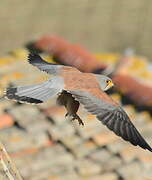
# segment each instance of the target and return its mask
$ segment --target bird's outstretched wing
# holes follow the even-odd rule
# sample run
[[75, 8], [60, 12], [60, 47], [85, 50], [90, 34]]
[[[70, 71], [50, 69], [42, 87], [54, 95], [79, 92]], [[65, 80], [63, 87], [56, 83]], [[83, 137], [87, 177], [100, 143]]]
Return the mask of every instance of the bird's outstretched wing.
[[44, 82], [39, 84], [31, 85], [27, 86], [9, 87], [6, 90], [4, 97], [7, 97], [5, 98], [10, 99], [23, 103], [37, 104], [42, 103], [57, 95], [58, 93], [62, 92], [62, 91], [64, 87], [64, 82], [62, 77], [59, 77], [55, 76]]
[[84, 105], [84, 106], [89, 112], [93, 114], [105, 125], [117, 135], [122, 137], [124, 140], [128, 141], [134, 145], [136, 146], [138, 145], [144, 149], [149, 149], [147, 150], [152, 151], [152, 149], [140, 134], [135, 127], [124, 110], [118, 105], [114, 103], [114, 101], [105, 93], [100, 90], [96, 90], [97, 95], [98, 94], [98, 98], [97, 96], [96, 97], [94, 92], [81, 90], [69, 90], [71, 91], [67, 91], [72, 94], [74, 98]]
[[80, 71], [78, 70], [77, 69], [73, 67], [67, 66], [56, 64], [49, 63], [42, 59], [38, 54], [34, 53], [30, 53], [28, 56], [28, 62], [34, 66], [36, 66], [39, 70], [47, 72], [48, 74], [52, 74], [57, 75], [64, 72], [72, 72], [70, 71], [75, 72], [75, 71], [78, 72]]

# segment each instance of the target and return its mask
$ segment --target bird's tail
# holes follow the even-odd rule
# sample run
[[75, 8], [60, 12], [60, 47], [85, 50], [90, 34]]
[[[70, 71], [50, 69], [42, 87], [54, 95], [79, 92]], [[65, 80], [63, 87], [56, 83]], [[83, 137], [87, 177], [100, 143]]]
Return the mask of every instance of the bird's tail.
[[53, 97], [58, 94], [58, 93], [62, 91], [63, 87], [63, 83], [61, 78], [59, 77], [54, 77], [43, 83], [35, 85], [28, 86], [24, 86], [12, 87], [6, 89], [5, 96], [8, 99], [16, 100], [17, 101], [23, 103], [37, 104], [42, 103]]

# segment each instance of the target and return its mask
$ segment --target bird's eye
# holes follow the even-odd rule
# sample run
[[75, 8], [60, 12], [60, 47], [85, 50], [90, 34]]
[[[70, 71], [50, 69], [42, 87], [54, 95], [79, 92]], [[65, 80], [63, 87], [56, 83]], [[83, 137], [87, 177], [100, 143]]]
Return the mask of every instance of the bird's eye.
[[106, 83], [109, 84], [110, 82], [110, 80], [106, 80]]

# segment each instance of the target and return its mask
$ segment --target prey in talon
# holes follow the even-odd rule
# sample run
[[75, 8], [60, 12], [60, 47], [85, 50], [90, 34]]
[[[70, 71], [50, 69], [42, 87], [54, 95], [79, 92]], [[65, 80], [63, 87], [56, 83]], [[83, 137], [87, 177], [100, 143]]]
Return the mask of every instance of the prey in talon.
[[125, 141], [129, 141], [132, 145], [137, 146], [137, 145], [152, 152], [152, 149], [139, 132], [131, 121], [129, 117], [122, 107], [109, 96], [104, 92], [113, 86], [112, 80], [108, 77], [103, 75], [99, 75], [91, 73], [84, 73], [73, 67], [49, 63], [44, 60], [37, 54], [31, 53], [28, 57], [28, 62], [40, 70], [45, 72], [54, 76], [42, 83], [34, 85], [24, 86], [11, 87], [7, 88], [5, 96], [9, 99], [15, 100], [20, 102], [36, 104], [42, 103], [47, 101], [57, 95], [57, 102], [61, 105], [65, 106], [67, 110], [66, 118], [73, 120], [77, 120], [79, 124], [84, 125], [83, 121], [81, 119], [77, 114], [78, 108], [81, 103], [89, 113], [96, 115], [97, 119], [110, 130], [114, 132], [118, 136], [122, 137]]
[[80, 103], [77, 101], [75, 99], [71, 94], [65, 91], [61, 91], [63, 92], [58, 96], [57, 100], [57, 104], [60, 105], [66, 106], [65, 107], [67, 111], [66, 115], [65, 116], [66, 119], [72, 121], [77, 120], [79, 124], [80, 125], [84, 126], [84, 124], [80, 117], [77, 114], [77, 112], [79, 108]]

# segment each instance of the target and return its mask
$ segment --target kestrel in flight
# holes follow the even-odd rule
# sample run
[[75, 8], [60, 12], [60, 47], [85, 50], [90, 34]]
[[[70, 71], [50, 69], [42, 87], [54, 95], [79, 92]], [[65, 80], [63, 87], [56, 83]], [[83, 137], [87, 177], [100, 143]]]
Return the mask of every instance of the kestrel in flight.
[[78, 110], [80, 103], [92, 114], [96, 115], [97, 119], [105, 125], [117, 135], [122, 137], [125, 140], [131, 143], [136, 146], [138, 145], [142, 148], [152, 151], [152, 149], [140, 134], [133, 124], [130, 120], [128, 116], [119, 104], [118, 104], [107, 95], [104, 91], [108, 90], [113, 85], [112, 80], [108, 77], [103, 75], [99, 75], [90, 73], [82, 73], [77, 68], [71, 67], [49, 63], [45, 61], [37, 54], [31, 53], [28, 57], [29, 63], [41, 70], [53, 75], [55, 75], [48, 80], [40, 84], [28, 86], [23, 86], [13, 87], [7, 88], [5, 96], [9, 99], [13, 99], [22, 102], [38, 104], [38, 103], [42, 103], [53, 97], [57, 94], [57, 101], [59, 105], [64, 105], [67, 111], [66, 117], [72, 120], [78, 120], [79, 124], [85, 125], [84, 124], [80, 117], [76, 114]]

